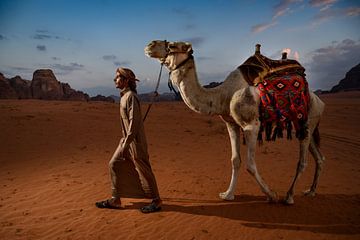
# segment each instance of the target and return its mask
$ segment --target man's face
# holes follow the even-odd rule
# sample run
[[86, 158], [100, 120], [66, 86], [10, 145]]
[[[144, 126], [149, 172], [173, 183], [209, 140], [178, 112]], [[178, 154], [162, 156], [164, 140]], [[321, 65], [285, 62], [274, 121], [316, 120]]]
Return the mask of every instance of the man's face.
[[126, 87], [127, 87], [127, 81], [122, 77], [121, 77], [119, 73], [115, 73], [117, 74], [114, 80], [116, 88], [123, 89]]

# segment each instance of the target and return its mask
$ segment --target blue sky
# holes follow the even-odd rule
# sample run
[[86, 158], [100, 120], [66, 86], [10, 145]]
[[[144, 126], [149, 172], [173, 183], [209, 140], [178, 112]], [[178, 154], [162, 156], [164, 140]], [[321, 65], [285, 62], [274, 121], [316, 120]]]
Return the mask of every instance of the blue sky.
[[[123, 1], [101, 0], [92, 1], [60, 0], [0, 0], [0, 71], [8, 78], [18, 75], [31, 81], [33, 72], [40, 68], [51, 68], [59, 81], [69, 83], [73, 88], [84, 91], [92, 95], [99, 93], [104, 95], [119, 94], [113, 85], [115, 69], [119, 66], [132, 68], [140, 82], [137, 89], [141, 93], [153, 91], [160, 66], [158, 62], [144, 55], [144, 48], [150, 40], [164, 39], [171, 41], [188, 41], [192, 43], [200, 82], [204, 84], [214, 81], [223, 81], [228, 74], [253, 54], [256, 42], [262, 44], [262, 54], [272, 58], [280, 58], [284, 49], [290, 50], [289, 57], [298, 59], [305, 67], [311, 89], [329, 89], [340, 81], [350, 68], [360, 63], [360, 1], [330, 0], [287, 0], [275, 1], [237, 0], [192, 0], [172, 1], [168, 0], [144, 1]], [[163, 74], [160, 92], [167, 92], [167, 74]]]

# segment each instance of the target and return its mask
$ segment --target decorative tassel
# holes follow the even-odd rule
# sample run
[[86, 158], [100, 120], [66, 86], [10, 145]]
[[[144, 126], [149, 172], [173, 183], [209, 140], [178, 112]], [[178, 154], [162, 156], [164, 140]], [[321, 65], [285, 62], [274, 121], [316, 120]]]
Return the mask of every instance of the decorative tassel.
[[257, 138], [259, 146], [260, 145], [264, 144], [263, 143], [263, 137], [262, 137], [264, 129], [263, 125], [261, 124], [258, 134], [258, 138]]
[[288, 140], [292, 140], [292, 123], [289, 119], [286, 123], [287, 133], [287, 138]]
[[265, 126], [266, 141], [270, 141], [271, 139], [272, 128], [272, 124], [271, 122], [267, 122]]
[[275, 128], [272, 134], [271, 140], [274, 141], [276, 140], [277, 133], [278, 127], [275, 127]]
[[282, 129], [280, 122], [277, 122], [276, 128], [274, 130], [272, 136], [272, 141], [275, 141], [277, 137], [278, 138], [283, 138], [283, 134]]
[[278, 130], [277, 131], [277, 137], [279, 138], [283, 138], [283, 127], [280, 122], [279, 124], [278, 122], [277, 126]]

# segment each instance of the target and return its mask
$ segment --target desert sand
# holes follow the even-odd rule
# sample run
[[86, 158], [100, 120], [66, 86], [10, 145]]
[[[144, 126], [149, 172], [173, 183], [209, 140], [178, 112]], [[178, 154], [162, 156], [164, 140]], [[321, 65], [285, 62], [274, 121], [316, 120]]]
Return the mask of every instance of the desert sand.
[[[110, 181], [108, 171], [108, 163], [121, 137], [118, 104], [95, 102], [76, 102], [29, 100], [0, 100], [0, 239], [197, 239], [360, 239], [360, 91], [320, 96], [327, 105], [320, 127], [321, 149], [326, 158], [316, 197], [303, 196], [302, 192], [310, 187], [314, 171], [314, 160], [309, 156], [308, 165], [296, 188], [295, 205], [269, 204], [255, 181], [245, 170], [246, 147], [242, 146], [241, 154], [243, 161], [234, 202], [223, 201], [218, 198], [218, 193], [226, 190], [231, 177], [230, 144], [225, 126], [217, 116], [201, 115], [191, 111], [182, 102], [154, 103], [145, 123], [150, 158], [164, 203], [162, 212], [144, 215], [137, 209], [149, 201], [145, 199], [123, 199], [126, 210], [111, 210], [97, 209], [93, 203], [110, 197]], [[274, 142], [267, 142], [257, 149], [257, 165], [262, 176], [273, 189], [283, 198], [289, 187], [295, 172], [298, 158], [298, 141], [281, 139]], [[148, 104], [143, 104], [143, 113]]]

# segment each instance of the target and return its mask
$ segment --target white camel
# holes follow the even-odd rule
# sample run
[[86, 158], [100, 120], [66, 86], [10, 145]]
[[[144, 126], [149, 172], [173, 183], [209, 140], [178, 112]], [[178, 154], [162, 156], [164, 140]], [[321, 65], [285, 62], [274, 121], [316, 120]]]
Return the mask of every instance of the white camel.
[[[145, 53], [149, 57], [157, 59], [166, 66], [171, 73], [170, 77], [173, 84], [177, 86], [186, 105], [195, 112], [212, 115], [219, 115], [225, 123], [227, 127], [230, 139], [232, 152], [231, 160], [232, 164], [232, 174], [230, 183], [227, 190], [219, 194], [220, 198], [226, 200], [233, 200], [241, 161], [240, 152], [240, 127], [243, 130], [247, 146], [247, 156], [246, 163], [247, 171], [255, 178], [261, 189], [266, 195], [271, 203], [278, 200], [277, 194], [269, 188], [260, 175], [257, 169], [255, 161], [255, 151], [258, 133], [260, 125], [259, 118], [259, 103], [260, 99], [258, 91], [255, 87], [250, 86], [239, 69], [232, 71], [221, 85], [210, 89], [203, 88], [198, 81], [194, 60], [192, 56], [192, 47], [190, 43], [182, 42], [171, 42], [159, 41], [153, 41], [146, 46]], [[310, 100], [307, 135], [304, 140], [299, 141], [300, 149], [300, 154], [295, 176], [284, 200], [285, 204], [294, 204], [294, 188], [299, 176], [305, 168], [309, 149], [316, 162], [316, 167], [312, 187], [303, 193], [314, 197], [324, 158], [319, 149], [318, 144], [313, 134], [317, 127], [324, 108], [324, 104], [312, 91], [310, 94]]]

